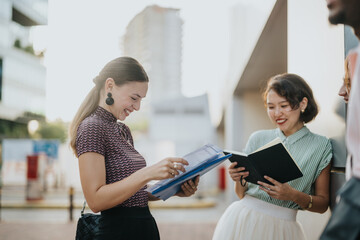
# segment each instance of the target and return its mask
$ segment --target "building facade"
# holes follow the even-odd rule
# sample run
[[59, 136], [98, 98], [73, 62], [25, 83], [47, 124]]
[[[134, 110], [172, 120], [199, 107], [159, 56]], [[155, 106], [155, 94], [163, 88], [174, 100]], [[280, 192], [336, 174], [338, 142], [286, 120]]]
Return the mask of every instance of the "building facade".
[[[336, 26], [330, 25], [328, 21], [328, 11], [325, 1], [310, 1], [283, 0], [269, 1], [264, 0], [262, 6], [258, 3], [240, 3], [233, 8], [232, 19], [232, 40], [229, 72], [224, 96], [228, 96], [224, 101], [224, 114], [219, 127], [222, 132], [224, 144], [226, 148], [242, 151], [251, 133], [257, 130], [274, 128], [267, 115], [262, 96], [266, 81], [272, 76], [286, 72], [298, 74], [308, 82], [320, 108], [320, 112], [315, 120], [306, 125], [313, 132], [324, 135], [338, 143], [336, 152], [334, 146], [334, 167], [331, 174], [332, 202], [336, 193], [336, 184], [340, 185], [344, 178], [343, 172], [337, 170], [344, 167], [346, 152], [345, 146], [341, 137], [345, 130], [345, 104], [342, 98], [337, 94], [342, 82], [344, 71], [344, 61], [346, 46], [346, 33], [342, 25]], [[309, 239], [318, 239], [330, 215], [330, 210], [323, 214], [317, 214], [306, 211], [300, 211], [297, 218], [303, 225]], [[227, 201], [231, 202], [237, 199], [233, 190], [232, 181], [228, 176]], [[306, 17], [302, 14], [306, 11]]]
[[45, 115], [45, 106], [46, 70], [43, 62], [41, 53], [34, 52], [31, 36], [32, 27], [47, 24], [47, 15], [46, 11], [47, 1], [43, 0], [32, 1], [30, 0], [3, 0], [0, 4], [0, 33], [1, 37], [0, 42], [0, 118], [4, 124], [25, 124], [29, 121]]
[[123, 52], [125, 56], [130, 56], [136, 58], [144, 67], [149, 76], [151, 82], [147, 98], [155, 100], [166, 98], [176, 98], [181, 96], [181, 73], [182, 51], [182, 26], [183, 22], [179, 15], [179, 9], [158, 7], [157, 5], [152, 5], [147, 7], [133, 18], [126, 28], [126, 32], [123, 38]]

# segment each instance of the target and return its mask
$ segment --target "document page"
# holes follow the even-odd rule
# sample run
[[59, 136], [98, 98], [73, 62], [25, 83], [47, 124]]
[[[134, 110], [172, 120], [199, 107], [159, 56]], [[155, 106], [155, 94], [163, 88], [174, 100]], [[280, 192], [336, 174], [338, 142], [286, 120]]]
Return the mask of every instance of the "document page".
[[198, 175], [202, 175], [216, 166], [231, 156], [231, 154], [225, 156], [222, 150], [218, 147], [212, 144], [208, 144], [184, 156], [183, 158], [188, 161], [189, 165], [183, 165], [186, 171], [181, 173], [173, 178], [162, 180], [159, 181], [153, 185], [148, 187], [146, 191], [147, 191], [160, 198], [164, 200], [173, 195], [180, 189], [180, 184], [187, 180], [192, 178]]
[[223, 154], [221, 149], [216, 146], [211, 144], [207, 144], [199, 149], [184, 156], [183, 158], [188, 161], [189, 165], [184, 166], [186, 171], [188, 171], [195, 168], [201, 164], [216, 158], [220, 155], [218, 154]]

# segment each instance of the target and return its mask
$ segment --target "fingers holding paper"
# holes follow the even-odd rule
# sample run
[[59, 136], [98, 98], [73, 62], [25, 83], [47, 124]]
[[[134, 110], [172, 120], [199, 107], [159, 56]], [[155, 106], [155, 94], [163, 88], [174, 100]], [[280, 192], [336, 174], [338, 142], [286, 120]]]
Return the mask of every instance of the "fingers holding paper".
[[228, 169], [229, 174], [232, 179], [232, 180], [236, 182], [241, 180], [241, 178], [247, 178], [245, 177], [249, 176], [249, 172], [247, 170], [246, 172], [244, 167], [240, 167], [236, 168], [237, 163], [235, 161], [233, 164], [232, 162]]
[[178, 171], [185, 172], [185, 170], [184, 165], [188, 165], [188, 162], [182, 158], [171, 158], [168, 163], [169, 171], [170, 175], [171, 173], [171, 177], [175, 177], [175, 176], [180, 174], [180, 172]]
[[200, 176], [198, 176], [194, 179], [196, 180], [191, 180], [191, 179], [187, 181], [181, 185], [181, 190], [175, 194], [176, 196], [183, 197], [187, 197], [192, 195], [197, 191], [198, 183], [199, 185]]
[[260, 189], [266, 192], [270, 197], [281, 200], [289, 200], [293, 199], [291, 197], [294, 190], [288, 183], [281, 183], [275, 180], [270, 177], [266, 176], [263, 177], [274, 185], [269, 184], [259, 181], [258, 182], [259, 186], [260, 184]]
[[182, 158], [170, 157], [164, 159], [157, 163], [151, 166], [147, 167], [148, 170], [152, 180], [161, 180], [169, 178], [173, 178], [180, 173], [179, 171], [185, 172], [185, 170], [184, 165], [188, 165], [188, 162], [184, 159]]

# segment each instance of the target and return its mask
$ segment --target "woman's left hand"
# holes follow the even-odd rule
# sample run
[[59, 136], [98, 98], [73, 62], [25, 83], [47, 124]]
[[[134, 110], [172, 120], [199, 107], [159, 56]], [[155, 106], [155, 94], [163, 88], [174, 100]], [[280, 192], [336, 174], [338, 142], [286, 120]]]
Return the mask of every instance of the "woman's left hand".
[[181, 190], [175, 194], [176, 196], [183, 197], [188, 197], [192, 195], [197, 191], [197, 187], [199, 182], [200, 176], [197, 176], [195, 179], [195, 181], [191, 180], [186, 181], [186, 182], [181, 185]]
[[264, 176], [265, 179], [274, 184], [275, 185], [271, 185], [260, 181], [258, 181], [259, 186], [260, 184], [260, 189], [266, 192], [270, 197], [281, 200], [290, 200], [293, 198], [291, 197], [294, 190], [288, 183], [283, 183], [283, 184], [267, 176]]

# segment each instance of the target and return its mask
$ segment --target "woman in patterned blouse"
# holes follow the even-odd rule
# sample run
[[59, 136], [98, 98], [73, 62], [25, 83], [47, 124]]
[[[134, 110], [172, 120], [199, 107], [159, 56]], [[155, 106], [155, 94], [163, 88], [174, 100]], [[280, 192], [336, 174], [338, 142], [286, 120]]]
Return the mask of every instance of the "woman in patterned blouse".
[[[128, 127], [121, 122], [133, 112], [139, 110], [141, 101], [146, 95], [148, 88], [148, 77], [142, 66], [135, 59], [128, 57], [120, 57], [109, 62], [94, 80], [95, 86], [86, 97], [74, 118], [70, 127], [70, 144], [79, 161], [79, 168], [82, 187], [85, 198], [92, 212], [101, 212], [100, 224], [97, 239], [159, 239], [159, 234], [156, 223], [148, 209], [148, 200], [158, 200], [145, 190], [149, 181], [172, 178], [181, 171], [185, 171], [183, 164], [188, 164], [183, 158], [167, 158], [151, 166], [146, 166], [145, 160], [134, 148], [132, 135]], [[183, 184], [180, 191], [175, 195], [182, 197], [191, 196], [198, 188], [199, 176], [194, 181], [190, 180]]]
[[311, 89], [305, 81], [300, 76], [293, 74], [281, 74], [273, 77], [268, 81], [267, 88], [264, 93], [264, 100], [269, 118], [278, 127], [274, 129], [257, 131], [250, 136], [244, 152], [249, 154], [278, 137], [280, 138], [303, 173], [303, 177], [282, 184], [269, 176], [263, 176], [274, 185], [270, 185], [260, 181], [256, 184], [240, 182], [241, 176], [246, 177], [250, 174], [244, 167], [236, 168], [236, 163], [232, 163], [229, 168], [229, 174], [235, 182], [235, 191], [240, 200], [233, 203], [227, 208], [218, 223], [212, 239], [216, 240], [248, 239], [295, 240], [306, 240], [302, 227], [296, 220], [297, 210], [305, 210], [322, 213], [327, 210], [329, 202], [329, 187], [330, 163], [332, 156], [332, 149], [329, 139], [311, 132], [304, 124], [314, 119], [318, 112], [318, 108]]

